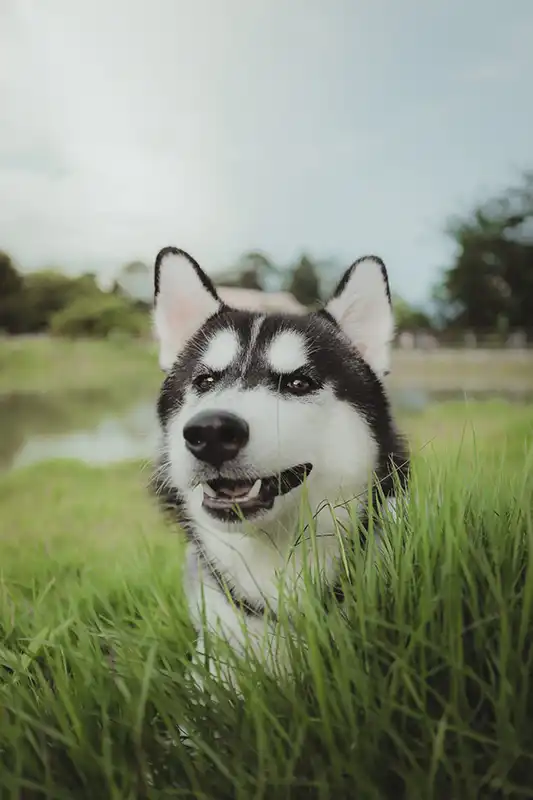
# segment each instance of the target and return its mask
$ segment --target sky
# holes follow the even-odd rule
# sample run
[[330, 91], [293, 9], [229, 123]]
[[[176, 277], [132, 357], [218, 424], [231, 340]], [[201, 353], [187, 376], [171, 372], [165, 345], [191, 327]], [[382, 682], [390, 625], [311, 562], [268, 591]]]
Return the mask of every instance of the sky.
[[151, 264], [159, 248], [171, 244], [189, 250], [211, 275], [231, 264], [247, 249], [261, 249], [283, 265], [303, 251], [347, 265], [364, 253], [376, 253], [387, 262], [392, 289], [414, 303], [423, 303], [455, 251], [443, 231], [447, 219], [517, 181], [522, 170], [533, 167], [533, 2], [529, 0], [222, 0], [111, 0], [0, 0], [0, 249], [7, 250], [24, 270], [54, 265], [71, 272], [96, 271], [107, 281], [128, 260], [141, 259]]

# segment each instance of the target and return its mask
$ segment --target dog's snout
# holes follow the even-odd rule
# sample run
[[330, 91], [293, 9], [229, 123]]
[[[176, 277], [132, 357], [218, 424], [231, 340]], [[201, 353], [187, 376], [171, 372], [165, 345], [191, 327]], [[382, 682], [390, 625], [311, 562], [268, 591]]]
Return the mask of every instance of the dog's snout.
[[245, 420], [229, 412], [215, 411], [197, 413], [184, 427], [183, 434], [188, 450], [198, 459], [218, 468], [225, 462], [234, 459], [249, 440], [249, 427]]

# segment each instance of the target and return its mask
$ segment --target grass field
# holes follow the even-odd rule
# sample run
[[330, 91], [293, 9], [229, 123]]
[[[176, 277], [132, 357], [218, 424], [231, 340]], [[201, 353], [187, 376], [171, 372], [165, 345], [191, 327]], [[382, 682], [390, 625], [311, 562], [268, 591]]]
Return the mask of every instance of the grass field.
[[20, 393], [29, 392], [36, 393], [60, 391], [64, 393], [82, 390], [91, 393], [133, 390], [144, 383], [156, 388], [160, 378], [155, 347], [149, 343], [126, 339], [102, 341], [71, 341], [46, 337], [28, 339], [20, 337], [0, 339], [0, 392]]
[[[291, 684], [255, 677], [251, 663], [242, 666], [243, 701], [208, 683], [218, 702], [199, 695], [190, 680], [191, 636], [180, 587], [181, 537], [162, 519], [144, 490], [149, 473], [145, 464], [129, 463], [103, 469], [64, 460], [37, 465], [0, 476], [0, 662], [3, 668], [0, 689], [0, 798], [115, 799], [190, 797], [223, 799], [324, 798], [523, 798], [532, 796], [533, 770], [533, 408], [493, 402], [437, 405], [404, 420], [415, 450], [414, 489], [407, 518], [390, 525], [391, 552], [379, 571], [372, 564], [373, 553], [355, 552], [349, 570], [354, 589], [343, 616], [336, 607], [327, 613], [312, 597], [296, 631], [307, 647], [295, 646], [298, 680]], [[185, 722], [197, 747], [192, 751], [181, 745], [176, 724]]]
[[[31, 339], [20, 338], [0, 339], [0, 392], [44, 392], [85, 390], [92, 393], [122, 387], [126, 390], [134, 390], [142, 384], [155, 388], [160, 377], [155, 346], [152, 342], [124, 340], [112, 341], [69, 341], [44, 337]], [[437, 351], [407, 350], [393, 350], [390, 384], [397, 387], [440, 389], [512, 389], [533, 392], [533, 350], [441, 350]]]

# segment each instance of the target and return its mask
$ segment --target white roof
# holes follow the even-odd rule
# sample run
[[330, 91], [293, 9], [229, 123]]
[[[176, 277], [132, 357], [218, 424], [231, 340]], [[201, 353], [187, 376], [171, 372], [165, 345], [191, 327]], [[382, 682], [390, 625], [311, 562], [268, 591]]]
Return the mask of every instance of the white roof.
[[305, 308], [288, 292], [263, 292], [258, 290], [236, 287], [217, 287], [217, 291], [222, 300], [229, 305], [239, 309], [256, 311], [293, 313], [300, 314], [305, 312]]

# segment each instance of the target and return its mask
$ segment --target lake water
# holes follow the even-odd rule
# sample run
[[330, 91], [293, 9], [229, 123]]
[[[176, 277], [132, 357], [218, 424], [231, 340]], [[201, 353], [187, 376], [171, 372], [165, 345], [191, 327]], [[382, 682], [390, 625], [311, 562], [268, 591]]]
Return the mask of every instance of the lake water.
[[[60, 402], [50, 396], [27, 393], [0, 395], [0, 470], [12, 469], [53, 458], [74, 458], [93, 464], [102, 464], [130, 459], [149, 459], [155, 454], [158, 433], [154, 396], [118, 401], [103, 396], [89, 397], [85, 394], [63, 396]], [[434, 401], [465, 398], [464, 392], [451, 391], [397, 390], [392, 393], [393, 403], [398, 412], [418, 413]], [[468, 397], [477, 399], [497, 396], [520, 402], [533, 400], [531, 392], [507, 394], [503, 392], [469, 392]]]

